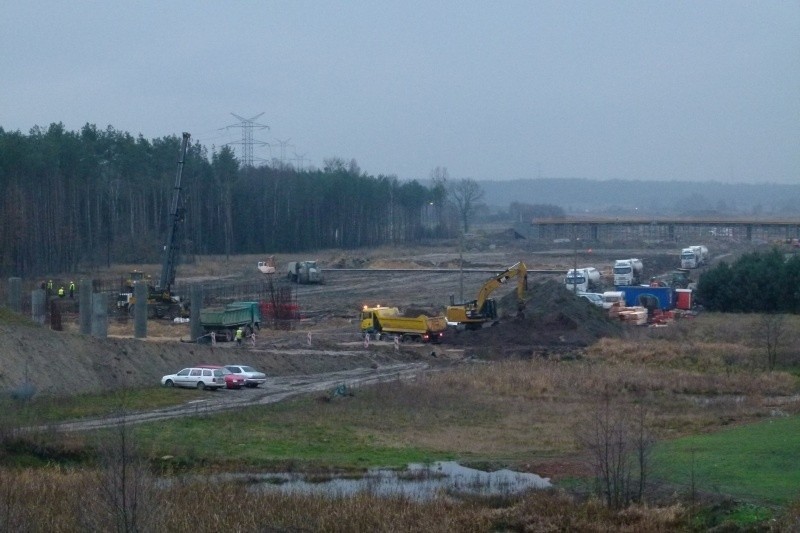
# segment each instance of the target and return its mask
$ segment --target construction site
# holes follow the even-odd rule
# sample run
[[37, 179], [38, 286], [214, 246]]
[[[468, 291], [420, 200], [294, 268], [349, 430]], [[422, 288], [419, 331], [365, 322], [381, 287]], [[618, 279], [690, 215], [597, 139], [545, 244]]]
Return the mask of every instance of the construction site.
[[[294, 257], [235, 256], [230, 258], [207, 257], [181, 264], [170, 290], [178, 304], [170, 314], [150, 313], [137, 324], [136, 311], [119, 303], [130, 299], [126, 292], [131, 272], [156, 272], [158, 265], [120, 265], [111, 270], [78, 278], [79, 293], [91, 283], [95, 297], [106, 304], [105, 333], [82, 327], [79, 299], [51, 297], [47, 310], [34, 319], [53, 334], [41, 335], [42, 349], [26, 334], [25, 351], [11, 357], [21, 358], [18, 377], [13, 369], [3, 376], [8, 388], [23, 380], [24, 358], [41, 351], [53, 353], [59, 340], [81, 344], [85, 353], [108, 351], [107, 342], [117, 343], [130, 355], [153, 346], [160, 356], [146, 365], [130, 362], [130, 368], [115, 375], [139, 386], [157, 383], [158, 376], [201, 360], [216, 360], [220, 351], [238, 348], [232, 340], [238, 327], [245, 329], [246, 342], [242, 346], [251, 364], [280, 375], [298, 370], [323, 371], [363, 363], [378, 352], [394, 359], [425, 357], [433, 364], [476, 358], [551, 356], [579, 351], [603, 337], [624, 335], [633, 324], [577, 295], [564, 281], [565, 273], [576, 265], [593, 265], [601, 274], [601, 287], [596, 291], [613, 290], [614, 258], [638, 255], [645, 265], [644, 275], [647, 279], [680, 266], [679, 248], [625, 250], [569, 249], [532, 250], [525, 241], [505, 238], [502, 234], [473, 240], [466, 251], [442, 242], [428, 247], [323, 252], [313, 255], [320, 281], [299, 282], [288, 274], [286, 264], [297, 262]], [[77, 389], [120, 386], [106, 375], [83, 384], [54, 383], [40, 385], [41, 392], [66, 393]], [[403, 327], [391, 324], [385, 332], [363, 319], [364, 310], [389, 308]], [[36, 280], [22, 280], [22, 316], [31, 316], [26, 293], [40, 291]], [[659, 313], [661, 326], [694, 312]], [[190, 296], [194, 293], [201, 305], [195, 306], [201, 321], [192, 325]], [[436, 338], [429, 340], [430, 326], [417, 326], [404, 332], [406, 324], [434, 323]], [[291, 348], [297, 354], [287, 366], [284, 354]], [[3, 336], [6, 342], [21, 334], [14, 330]], [[718, 256], [729, 251], [718, 246]]]

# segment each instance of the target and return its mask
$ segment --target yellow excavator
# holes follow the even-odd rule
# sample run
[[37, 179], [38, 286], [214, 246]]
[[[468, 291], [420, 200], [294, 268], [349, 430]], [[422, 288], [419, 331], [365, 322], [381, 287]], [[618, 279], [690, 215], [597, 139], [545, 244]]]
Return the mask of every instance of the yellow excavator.
[[467, 329], [480, 329], [485, 323], [495, 320], [497, 316], [496, 302], [488, 297], [493, 291], [513, 278], [517, 278], [517, 290], [518, 304], [520, 311], [524, 306], [524, 294], [527, 289], [527, 270], [524, 263], [518, 262], [501, 273], [488, 280], [480, 289], [475, 300], [459, 304], [452, 304], [447, 307], [446, 314], [448, 323], [462, 325]]

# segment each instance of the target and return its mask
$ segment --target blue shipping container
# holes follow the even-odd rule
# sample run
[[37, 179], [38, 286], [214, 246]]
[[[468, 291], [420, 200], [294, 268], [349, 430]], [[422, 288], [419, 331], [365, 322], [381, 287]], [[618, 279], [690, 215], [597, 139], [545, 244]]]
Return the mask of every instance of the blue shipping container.
[[617, 291], [625, 292], [625, 305], [630, 307], [635, 306], [641, 306], [649, 308], [656, 308], [667, 311], [674, 308], [674, 293], [672, 288], [668, 287], [651, 287], [644, 284], [639, 286], [622, 286], [616, 287]]

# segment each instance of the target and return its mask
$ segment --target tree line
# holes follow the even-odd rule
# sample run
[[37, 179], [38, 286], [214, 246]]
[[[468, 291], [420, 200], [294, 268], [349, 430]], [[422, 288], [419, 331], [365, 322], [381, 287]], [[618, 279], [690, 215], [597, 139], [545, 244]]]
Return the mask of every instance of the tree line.
[[[150, 140], [111, 128], [101, 129], [88, 123], [79, 131], [67, 131], [60, 122], [45, 128], [35, 127], [28, 134], [0, 129], [0, 275], [34, 276], [118, 263], [158, 262], [166, 239], [181, 141], [176, 135]], [[455, 236], [464, 220], [450, 200], [451, 186], [445, 176], [435, 176], [430, 186], [385, 175], [371, 176], [361, 171], [356, 163], [334, 158], [325, 161], [324, 168], [299, 171], [289, 166], [241, 167], [231, 148], [212, 149], [190, 142], [182, 172], [181, 202], [185, 213], [180, 251], [195, 254], [284, 253], [332, 247], [345, 248], [414, 242], [427, 237]], [[470, 202], [479, 198], [479, 191], [468, 188]]]
[[697, 299], [707, 310], [727, 312], [796, 313], [800, 312], [800, 257], [793, 255], [787, 259], [783, 253], [776, 248], [766, 252], [753, 252], [742, 256], [731, 264], [724, 262], [702, 274], [699, 280], [697, 291]]

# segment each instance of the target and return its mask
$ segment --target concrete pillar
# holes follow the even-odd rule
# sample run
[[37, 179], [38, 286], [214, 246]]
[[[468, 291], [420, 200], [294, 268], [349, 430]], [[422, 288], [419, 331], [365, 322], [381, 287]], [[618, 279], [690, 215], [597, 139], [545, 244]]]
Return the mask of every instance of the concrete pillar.
[[8, 300], [7, 305], [10, 310], [17, 313], [20, 313], [22, 308], [21, 303], [22, 291], [21, 282], [21, 278], [17, 277], [12, 277], [8, 279]]
[[40, 325], [44, 325], [46, 320], [47, 304], [46, 291], [41, 289], [36, 289], [31, 292], [31, 319], [36, 323]]
[[199, 283], [191, 284], [190, 293], [190, 337], [194, 342], [204, 334], [200, 319], [200, 313], [202, 306], [203, 292], [202, 287]]
[[90, 279], [80, 279], [78, 287], [79, 295], [79, 315], [80, 333], [87, 335], [92, 334], [92, 299], [93, 281]]
[[146, 338], [147, 334], [148, 296], [148, 288], [146, 282], [140, 281], [136, 281], [134, 288], [135, 303], [134, 310], [134, 338]]
[[108, 310], [108, 295], [101, 293], [92, 294], [92, 312], [91, 335], [98, 338], [106, 338], [108, 326], [107, 320]]

